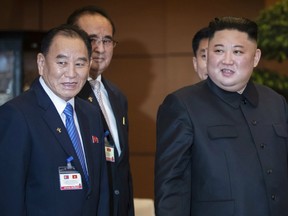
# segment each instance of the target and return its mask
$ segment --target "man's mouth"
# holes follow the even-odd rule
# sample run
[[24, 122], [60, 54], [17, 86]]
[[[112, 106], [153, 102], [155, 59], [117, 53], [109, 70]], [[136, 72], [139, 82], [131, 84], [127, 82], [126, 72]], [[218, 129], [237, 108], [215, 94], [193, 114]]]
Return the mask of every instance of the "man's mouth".
[[221, 69], [222, 74], [225, 76], [230, 76], [234, 74], [234, 71], [229, 69]]

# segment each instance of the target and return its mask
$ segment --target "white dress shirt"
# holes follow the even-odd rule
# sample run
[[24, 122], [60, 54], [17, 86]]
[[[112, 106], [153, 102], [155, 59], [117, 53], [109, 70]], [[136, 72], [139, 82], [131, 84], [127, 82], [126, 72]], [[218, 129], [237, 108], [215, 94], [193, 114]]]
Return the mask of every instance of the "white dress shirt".
[[[116, 120], [110, 103], [108, 94], [102, 82], [101, 81], [101, 75], [97, 77], [97, 79], [100, 83], [100, 92], [104, 107], [107, 114], [108, 120], [110, 122], [107, 122], [110, 132], [112, 136], [119, 156], [121, 155], [121, 151], [118, 133]], [[96, 90], [92, 87], [94, 93], [96, 96]], [[88, 81], [93, 80], [89, 76]]]

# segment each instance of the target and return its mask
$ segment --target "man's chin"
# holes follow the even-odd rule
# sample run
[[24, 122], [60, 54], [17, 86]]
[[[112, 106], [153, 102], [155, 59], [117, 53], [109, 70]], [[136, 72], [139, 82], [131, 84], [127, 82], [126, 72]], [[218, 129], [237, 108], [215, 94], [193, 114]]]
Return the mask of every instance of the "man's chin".
[[100, 63], [95, 61], [93, 61], [91, 65], [91, 68], [94, 70], [98, 70], [98, 69], [100, 65]]

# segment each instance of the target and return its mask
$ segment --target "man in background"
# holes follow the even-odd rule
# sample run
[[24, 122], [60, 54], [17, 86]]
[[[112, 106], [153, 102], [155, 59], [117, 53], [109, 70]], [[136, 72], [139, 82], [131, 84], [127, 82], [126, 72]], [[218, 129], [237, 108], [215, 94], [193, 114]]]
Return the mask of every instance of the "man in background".
[[201, 80], [205, 80], [208, 76], [206, 64], [207, 58], [207, 52], [209, 36], [209, 28], [207, 27], [200, 29], [194, 36], [192, 40], [193, 59], [193, 66], [195, 71], [198, 75]]
[[103, 128], [100, 110], [98, 110], [81, 98], [75, 97], [79, 92], [87, 80], [91, 63], [91, 45], [87, 34], [76, 26], [68, 25], [62, 25], [49, 31], [43, 39], [41, 45], [41, 52], [37, 56], [37, 64], [40, 77], [35, 80], [31, 88], [21, 95], [11, 100], [0, 107], [0, 161], [1, 177], [0, 216], [85, 216], [109, 216], [109, 199], [107, 169], [105, 161], [103, 135]]
[[90, 70], [89, 77], [87, 81], [79, 95], [81, 97], [93, 104], [97, 107], [101, 107], [103, 120], [105, 126], [106, 140], [105, 148], [106, 158], [108, 168], [110, 188], [110, 207], [112, 216], [134, 216], [133, 191], [132, 180], [129, 161], [128, 130], [128, 115], [127, 111], [128, 107], [126, 98], [118, 88], [108, 80], [104, 78], [103, 73], [107, 70], [113, 55], [113, 50], [117, 43], [114, 39], [115, 32], [115, 28], [114, 24], [106, 12], [101, 9], [94, 6], [87, 6], [74, 11], [67, 20], [67, 23], [77, 25], [89, 34], [92, 46], [92, 65]]

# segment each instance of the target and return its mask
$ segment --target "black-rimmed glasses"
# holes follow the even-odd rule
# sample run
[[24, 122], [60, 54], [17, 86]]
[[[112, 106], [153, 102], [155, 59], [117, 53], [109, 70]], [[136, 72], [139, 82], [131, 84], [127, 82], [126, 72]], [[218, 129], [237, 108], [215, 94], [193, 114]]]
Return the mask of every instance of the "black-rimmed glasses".
[[101, 38], [95, 37], [91, 37], [89, 38], [92, 45], [95, 45], [95, 43], [98, 47], [100, 44], [101, 42], [103, 46], [103, 47], [108, 48], [115, 47], [117, 45], [117, 41], [116, 41], [111, 38]]

